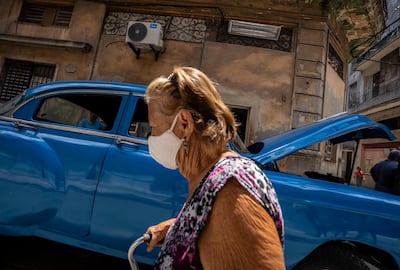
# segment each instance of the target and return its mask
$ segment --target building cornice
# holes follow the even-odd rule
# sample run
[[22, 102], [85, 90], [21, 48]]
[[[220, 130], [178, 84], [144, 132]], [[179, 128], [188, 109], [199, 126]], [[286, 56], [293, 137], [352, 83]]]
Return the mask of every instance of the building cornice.
[[84, 42], [64, 40], [50, 39], [27, 36], [24, 36], [4, 34], [0, 34], [0, 42], [7, 42], [13, 44], [21, 45], [36, 46], [46, 47], [59, 48], [69, 48], [81, 50], [86, 53], [92, 51], [92, 46], [88, 43]]

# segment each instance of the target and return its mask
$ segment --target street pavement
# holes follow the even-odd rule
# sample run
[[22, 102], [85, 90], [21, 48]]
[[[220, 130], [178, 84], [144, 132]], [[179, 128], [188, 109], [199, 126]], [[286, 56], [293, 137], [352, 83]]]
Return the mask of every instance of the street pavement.
[[[56, 243], [48, 240], [30, 237], [12, 237], [0, 236], [1, 251], [0, 254], [0, 270], [130, 270], [129, 261], [99, 254], [89, 251]], [[150, 266], [139, 265], [139, 270], [151, 270]], [[380, 270], [372, 265], [368, 268], [371, 270]]]
[[[56, 243], [51, 241], [30, 237], [12, 237], [0, 236], [1, 249], [0, 256], [0, 270], [76, 270], [130, 270], [129, 262], [127, 260], [115, 258], [110, 256], [102, 255], [89, 251]], [[139, 265], [140, 270], [149, 270], [143, 266]]]

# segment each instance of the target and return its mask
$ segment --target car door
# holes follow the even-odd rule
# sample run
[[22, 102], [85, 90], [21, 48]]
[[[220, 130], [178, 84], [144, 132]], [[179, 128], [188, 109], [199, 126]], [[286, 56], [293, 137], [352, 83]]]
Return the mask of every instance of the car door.
[[[38, 155], [42, 160], [35, 165], [45, 173], [56, 167], [56, 176], [52, 176], [55, 188], [48, 192], [40, 194], [29, 189], [31, 179], [22, 178], [18, 180], [20, 185], [24, 185], [24, 193], [32, 204], [37, 204], [36, 196], [45, 196], [50, 198], [46, 202], [41, 204], [42, 208], [36, 215], [35, 222], [43, 230], [60, 231], [64, 233], [83, 236], [88, 234], [95, 193], [104, 159], [107, 151], [114, 140], [114, 133], [118, 126], [118, 116], [122, 111], [124, 97], [110, 92], [91, 90], [89, 91], [77, 89], [73, 90], [53, 92], [31, 101], [32, 120], [25, 121], [26, 125], [18, 132], [29, 133], [32, 141], [37, 140], [36, 152], [27, 152], [24, 163], [34, 162]], [[81, 120], [93, 113], [98, 114], [98, 120], [105, 123], [102, 130], [79, 126]], [[16, 218], [22, 219], [34, 213], [29, 212], [30, 203], [23, 205], [14, 205], [26, 216], [22, 215]], [[47, 213], [51, 209], [51, 214], [44, 217], [43, 213]], [[42, 214], [43, 219], [37, 218]]]
[[[111, 146], [106, 156], [96, 195], [92, 219], [90, 240], [119, 251], [119, 256], [126, 257], [126, 253], [132, 241], [144, 233], [147, 227], [176, 216], [184, 202], [187, 192], [187, 181], [179, 174], [178, 170], [169, 170], [156, 163], [150, 156], [148, 151], [147, 138], [150, 133], [147, 117], [147, 107], [142, 98], [133, 96], [125, 114], [126, 119], [122, 122], [120, 136]], [[150, 264], [154, 262], [154, 254], [138, 251], [138, 256], [148, 256]]]
[[[67, 120], [70, 127], [63, 130], [52, 127], [44, 127], [39, 129], [40, 135], [56, 153], [64, 167], [65, 183], [65, 189], [63, 201], [55, 217], [44, 226], [56, 230], [60, 230], [78, 235], [85, 235], [89, 234], [89, 229], [95, 194], [100, 174], [106, 153], [114, 139], [114, 132], [118, 127], [119, 122], [116, 121], [118, 114], [122, 112], [123, 97], [106, 92], [101, 94], [91, 91], [75, 94], [70, 94], [51, 97], [43, 101], [37, 115], [39, 120], [43, 121], [41, 109], [45, 106], [50, 107], [46, 103], [55, 99], [60, 99], [54, 109], [45, 108], [46, 112], [45, 120], [49, 120], [49, 110], [53, 114], [60, 114]], [[95, 125], [82, 127], [81, 123], [92, 115], [97, 115], [97, 120], [103, 124], [98, 126], [97, 130]], [[66, 110], [60, 111], [61, 103]], [[60, 122], [65, 123], [65, 121], [56, 119]]]

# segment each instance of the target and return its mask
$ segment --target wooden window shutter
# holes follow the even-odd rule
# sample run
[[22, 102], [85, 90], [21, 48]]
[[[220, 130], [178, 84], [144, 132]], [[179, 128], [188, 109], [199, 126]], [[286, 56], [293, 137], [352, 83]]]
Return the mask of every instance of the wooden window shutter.
[[73, 5], [48, 5], [35, 3], [33, 2], [25, 1], [22, 8], [19, 20], [23, 22], [26, 22], [38, 24], [45, 26], [57, 25], [58, 26], [64, 26], [68, 27], [70, 23], [72, 17], [73, 9]]

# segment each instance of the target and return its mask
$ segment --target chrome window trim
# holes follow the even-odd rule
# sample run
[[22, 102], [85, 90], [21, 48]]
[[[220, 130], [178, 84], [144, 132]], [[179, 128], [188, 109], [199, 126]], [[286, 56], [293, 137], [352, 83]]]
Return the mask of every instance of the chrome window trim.
[[36, 95], [33, 95], [16, 106], [10, 115], [14, 116], [14, 113], [27, 103], [33, 100], [43, 98], [47, 96], [50, 96], [60, 94], [71, 94], [69, 93], [77, 94], [81, 93], [82, 94], [88, 93], [93, 94], [116, 95], [123, 96], [131, 96], [144, 97], [144, 94], [141, 94], [133, 92], [121, 90], [114, 90], [104, 89], [98, 88], [100, 89], [65, 89], [48, 92]]
[[51, 129], [88, 135], [116, 140], [119, 145], [124, 143], [129, 144], [133, 143], [134, 144], [139, 144], [148, 145], [147, 139], [142, 138], [138, 138], [109, 133], [107, 131], [93, 130], [82, 128], [80, 127], [68, 126], [60, 124], [43, 123], [39, 122], [25, 120], [13, 118], [12, 117], [0, 116], [0, 120], [11, 122], [15, 124], [17, 128], [21, 127], [25, 127], [34, 129], [39, 127], [43, 128], [47, 128]]

